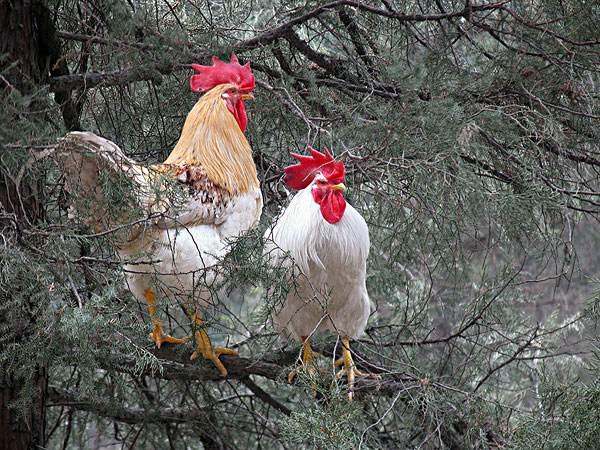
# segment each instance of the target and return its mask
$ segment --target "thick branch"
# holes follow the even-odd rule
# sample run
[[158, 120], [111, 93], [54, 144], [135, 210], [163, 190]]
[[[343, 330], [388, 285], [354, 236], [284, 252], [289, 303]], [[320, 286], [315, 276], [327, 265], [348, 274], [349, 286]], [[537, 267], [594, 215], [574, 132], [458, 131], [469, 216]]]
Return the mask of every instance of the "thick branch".
[[340, 19], [347, 31], [350, 37], [356, 51], [359, 56], [365, 64], [372, 75], [375, 71], [375, 63], [367, 51], [363, 43], [360, 30], [354, 18], [348, 13], [347, 9], [342, 9], [337, 13]]
[[[154, 370], [148, 366], [142, 371], [141, 375], [154, 376], [169, 380], [194, 380], [219, 381], [223, 379], [213, 365], [200, 359], [199, 361], [189, 361], [189, 355], [193, 349], [189, 347], [184, 349], [180, 346], [163, 345], [160, 349], [154, 349], [150, 351], [160, 362], [160, 370]], [[284, 380], [287, 367], [292, 364], [297, 355], [292, 352], [279, 352], [274, 359], [257, 361], [243, 357], [236, 357], [220, 356], [229, 373], [228, 379], [244, 379], [251, 375], [259, 376], [273, 380]], [[137, 368], [139, 361], [127, 355], [116, 354], [99, 361], [104, 369], [140, 374]]]
[[[50, 10], [41, 2], [37, 2], [36, 4], [38, 19], [38, 28], [40, 36], [40, 51], [47, 60], [48, 67], [45, 68], [53, 78], [52, 79], [63, 76], [69, 76], [69, 69], [65, 58], [63, 58], [60, 45]], [[65, 125], [68, 130], [73, 131], [81, 130], [78, 110], [73, 100], [69, 89], [56, 91], [55, 99], [60, 107]]]
[[147, 408], [149, 409], [139, 408], [125, 407], [105, 401], [92, 401], [87, 399], [83, 399], [71, 392], [57, 387], [50, 387], [48, 390], [48, 407], [59, 406], [63, 406], [91, 412], [116, 421], [130, 424], [147, 423], [172, 423], [205, 422], [207, 413], [204, 409], [198, 408], [191, 409], [185, 408]]
[[259, 398], [264, 402], [272, 406], [284, 414], [289, 416], [291, 414], [291, 410], [271, 396], [270, 394], [265, 391], [253, 381], [249, 377], [241, 380], [243, 384]]
[[[138, 359], [122, 354], [117, 354], [106, 357], [99, 361], [101, 368], [138, 375], [155, 377], [167, 380], [194, 381], [219, 381], [223, 380], [213, 364], [202, 360], [189, 361], [189, 353], [192, 347], [173, 346], [166, 344], [159, 349], [154, 349], [150, 351], [160, 361], [160, 368], [146, 366], [140, 372]], [[298, 353], [294, 351], [273, 351], [268, 359], [258, 360], [242, 357], [221, 356], [222, 361], [228, 371], [228, 379], [239, 380], [259, 398], [285, 414], [289, 414], [289, 409], [272, 398], [266, 399], [267, 393], [248, 378], [252, 375], [287, 384], [287, 374], [297, 359]], [[358, 379], [354, 390], [365, 393], [376, 392], [392, 396], [408, 386], [413, 387], [421, 381], [410, 375], [394, 373], [390, 374], [383, 373], [377, 367], [366, 362], [361, 358], [357, 358], [357, 367], [363, 370], [382, 373], [381, 380], [367, 379]], [[333, 345], [329, 348], [317, 349], [324, 355], [332, 355]]]
[[[83, 87], [87, 89], [95, 87], [99, 85], [108, 86], [122, 85], [137, 81], [148, 80], [161, 81], [162, 75], [172, 73], [176, 64], [169, 62], [163, 62], [159, 63], [150, 63], [145, 65], [133, 67], [129, 69], [115, 71], [102, 73], [98, 72], [90, 72], [83, 74], [64, 75], [51, 78], [50, 83], [50, 91], [54, 92], [69, 91], [78, 88]], [[208, 58], [208, 55], [203, 56]]]

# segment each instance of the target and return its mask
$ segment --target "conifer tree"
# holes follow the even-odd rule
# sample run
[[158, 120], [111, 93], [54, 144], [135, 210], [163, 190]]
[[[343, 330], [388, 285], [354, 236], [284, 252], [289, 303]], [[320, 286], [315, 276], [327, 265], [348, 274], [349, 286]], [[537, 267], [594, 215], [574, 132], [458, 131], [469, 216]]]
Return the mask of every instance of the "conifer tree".
[[[279, 448], [562, 449], [593, 448], [598, 436], [598, 369], [593, 354], [597, 340], [597, 216], [600, 203], [599, 93], [600, 9], [590, 0], [496, 1], [243, 1], [5, 0], [0, 2], [0, 401], [0, 448], [59, 448], [214, 449]], [[145, 310], [125, 287], [123, 265], [114, 252], [116, 234], [91, 231], [77, 214], [51, 152], [68, 131], [88, 129], [116, 143], [132, 158], [147, 165], [164, 160], [177, 141], [185, 116], [198, 98], [188, 87], [191, 63], [205, 64], [213, 54], [225, 59], [232, 52], [251, 64], [257, 79], [256, 101], [249, 109], [248, 137], [254, 150], [265, 203], [261, 226], [232, 243], [232, 252], [218, 263], [227, 280], [213, 286], [215, 305], [208, 320], [212, 336], [239, 349], [241, 357], [222, 357], [230, 375], [224, 382], [211, 364], [188, 360], [191, 347], [165, 346], [157, 351], [149, 340]], [[382, 377], [358, 382], [354, 402], [346, 402], [344, 381], [336, 379], [328, 363], [341, 351], [334, 335], [319, 336], [314, 347], [324, 356], [318, 372], [303, 371], [293, 385], [285, 378], [299, 356], [299, 346], [274, 335], [271, 318], [290, 286], [283, 267], [272, 267], [263, 251], [263, 233], [292, 195], [282, 182], [282, 168], [292, 162], [288, 153], [308, 146], [327, 147], [345, 161], [350, 202], [368, 221], [371, 239], [367, 285], [374, 306], [365, 338], [351, 344], [358, 367]], [[161, 312], [178, 334], [190, 333], [190, 324], [177, 317], [177, 305], [166, 303]]]

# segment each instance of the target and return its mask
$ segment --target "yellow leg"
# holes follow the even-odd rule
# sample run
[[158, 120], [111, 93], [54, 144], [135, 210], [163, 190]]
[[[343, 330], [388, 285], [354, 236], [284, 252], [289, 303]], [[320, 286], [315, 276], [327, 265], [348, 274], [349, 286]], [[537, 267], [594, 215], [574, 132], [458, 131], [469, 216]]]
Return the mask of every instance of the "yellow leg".
[[156, 294], [152, 289], [148, 288], [144, 291], [144, 296], [146, 300], [150, 317], [153, 325], [153, 329], [149, 336], [151, 340], [155, 342], [156, 347], [160, 349], [162, 343], [181, 344], [187, 342], [188, 338], [184, 338], [182, 339], [163, 334], [162, 325], [161, 320], [157, 317]]
[[203, 322], [198, 313], [195, 313], [193, 319], [194, 324], [198, 330], [195, 333], [197, 341], [197, 350], [192, 354], [190, 359], [194, 360], [200, 356], [207, 360], [212, 361], [222, 377], [226, 377], [228, 373], [227, 370], [219, 358], [220, 355], [239, 356], [238, 351], [223, 347], [213, 347], [208, 335], [203, 327]]
[[311, 375], [315, 373], [314, 360], [315, 356], [322, 356], [318, 353], [313, 351], [312, 347], [310, 343], [310, 338], [306, 336], [302, 336], [303, 342], [302, 350], [302, 354], [300, 360], [300, 364], [296, 368], [289, 372], [288, 377], [288, 382], [292, 383], [294, 379], [298, 374], [300, 370], [306, 369], [309, 373]]
[[335, 375], [339, 378], [345, 373], [347, 377], [348, 389], [348, 395], [349, 401], [353, 399], [354, 384], [356, 377], [380, 379], [380, 375], [366, 373], [356, 369], [350, 350], [349, 337], [342, 337], [342, 357], [334, 362], [334, 367], [343, 366], [343, 368]]

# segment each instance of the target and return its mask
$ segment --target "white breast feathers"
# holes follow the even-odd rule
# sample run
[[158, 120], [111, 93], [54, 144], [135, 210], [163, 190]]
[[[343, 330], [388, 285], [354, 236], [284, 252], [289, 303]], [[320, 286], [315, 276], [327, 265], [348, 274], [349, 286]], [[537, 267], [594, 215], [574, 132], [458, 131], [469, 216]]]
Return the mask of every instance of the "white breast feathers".
[[278, 329], [285, 330], [298, 340], [320, 329], [329, 329], [338, 334], [356, 338], [363, 333], [368, 318], [370, 306], [366, 285], [366, 262], [370, 246], [367, 223], [349, 203], [341, 220], [335, 224], [330, 224], [323, 218], [319, 206], [313, 199], [310, 185], [294, 197], [285, 211], [276, 221], [276, 225], [264, 235], [267, 240], [265, 254], [275, 258], [274, 264], [280, 263], [287, 252], [302, 274], [295, 280], [296, 288], [290, 291], [285, 303], [275, 315], [275, 324]]

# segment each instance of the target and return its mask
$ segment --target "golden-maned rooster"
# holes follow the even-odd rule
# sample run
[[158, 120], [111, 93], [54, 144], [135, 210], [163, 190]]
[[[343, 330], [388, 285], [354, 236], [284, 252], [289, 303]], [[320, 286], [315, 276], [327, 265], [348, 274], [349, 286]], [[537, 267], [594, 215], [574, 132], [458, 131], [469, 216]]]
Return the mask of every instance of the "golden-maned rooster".
[[[153, 324], [151, 338], [159, 348], [163, 342], [181, 343], [186, 340], [164, 334], [161, 322], [157, 314], [157, 299], [162, 297], [175, 298], [182, 304], [193, 321], [197, 343], [192, 359], [200, 356], [212, 361], [223, 377], [227, 372], [218, 355], [238, 355], [233, 349], [213, 347], [203, 325], [199, 310], [208, 305], [211, 297], [208, 286], [216, 278], [216, 271], [209, 269], [228, 252], [228, 240], [238, 236], [258, 223], [262, 209], [262, 197], [250, 146], [244, 135], [247, 122], [244, 101], [252, 98], [255, 81], [249, 65], [241, 65], [233, 54], [228, 64], [215, 57], [211, 66], [191, 65], [198, 72], [189, 79], [192, 91], [204, 93], [188, 115], [178, 142], [164, 163], [145, 167], [126, 157], [116, 145], [91, 133], [71, 133], [63, 140], [58, 152], [60, 163], [66, 178], [67, 189], [75, 196], [80, 217], [97, 231], [127, 230], [118, 245], [118, 252], [125, 261], [128, 285], [132, 293], [141, 301], [145, 301]], [[108, 212], [107, 206], [122, 202], [124, 197], [133, 200], [122, 208], [116, 217]], [[142, 211], [140, 218], [131, 213], [130, 203]], [[176, 191], [180, 195], [168, 195]]]
[[[310, 340], [312, 335], [322, 330], [330, 330], [339, 335], [342, 343], [342, 357], [334, 364], [341, 365], [348, 378], [349, 396], [351, 400], [355, 376], [365, 375], [355, 368], [350, 349], [349, 340], [359, 338], [364, 332], [370, 312], [370, 303], [366, 285], [366, 265], [370, 244], [367, 224], [361, 215], [350, 205], [346, 203], [343, 193], [347, 190], [344, 184], [345, 169], [342, 161], [335, 161], [326, 148], [324, 154], [309, 147], [310, 155], [291, 154], [299, 163], [285, 168], [284, 180], [290, 188], [300, 190], [277, 220], [274, 227], [265, 233], [266, 243], [265, 253], [279, 261], [289, 254], [298, 270], [294, 274], [294, 284], [281, 308], [274, 316], [276, 330], [303, 343], [302, 365], [310, 366], [313, 356]], [[289, 373], [290, 383], [295, 374], [295, 370]]]

